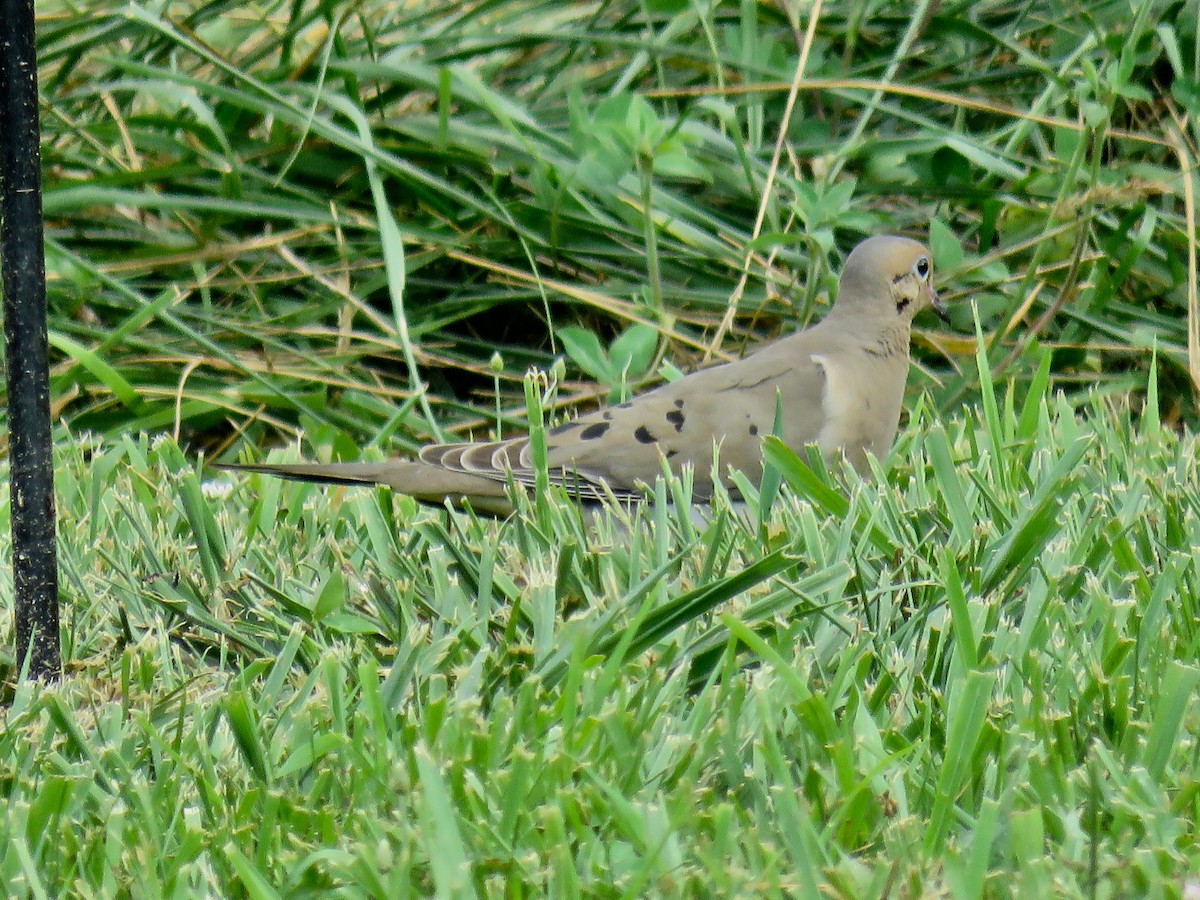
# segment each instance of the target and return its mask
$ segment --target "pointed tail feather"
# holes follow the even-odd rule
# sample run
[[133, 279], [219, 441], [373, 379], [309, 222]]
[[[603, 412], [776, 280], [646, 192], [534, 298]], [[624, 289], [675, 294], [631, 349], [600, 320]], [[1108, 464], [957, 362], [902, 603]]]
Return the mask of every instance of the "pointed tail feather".
[[448, 500], [456, 506], [470, 505], [476, 512], [500, 516], [508, 515], [512, 510], [504, 482], [469, 473], [454, 471], [419, 461], [407, 460], [394, 460], [380, 463], [340, 463], [214, 464], [215, 468], [232, 471], [253, 472], [301, 481], [349, 485], [384, 485], [426, 503], [441, 505]]
[[388, 463], [349, 463], [239, 464], [217, 463], [212, 466], [218, 470], [252, 472], [302, 481], [335, 484], [388, 484]]

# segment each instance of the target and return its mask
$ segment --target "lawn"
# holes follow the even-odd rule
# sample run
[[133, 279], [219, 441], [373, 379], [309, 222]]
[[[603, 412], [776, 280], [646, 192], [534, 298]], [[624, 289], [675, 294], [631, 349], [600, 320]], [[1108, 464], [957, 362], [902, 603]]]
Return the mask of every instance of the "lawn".
[[[17, 682], [11, 652], [0, 770], [6, 803], [0, 879], [10, 895], [461, 896], [1179, 896], [1198, 880], [1200, 505], [1194, 431], [1200, 370], [1195, 211], [1200, 65], [1196, 10], [1182, 4], [735, 4], [674, 2], [409, 4], [50, 3], [38, 4], [66, 678], [53, 688]], [[527, 391], [552, 419], [613, 400], [819, 319], [849, 246], [880, 231], [928, 240], [953, 325], [919, 322], [903, 433], [869, 479], [767, 441], [779, 488], [695, 510], [686, 478], [659, 483], [644, 506], [585, 515], [556, 492], [532, 492], [504, 522], [424, 506], [382, 490], [317, 487], [210, 471], [211, 458], [383, 458], [439, 439], [525, 431]]]

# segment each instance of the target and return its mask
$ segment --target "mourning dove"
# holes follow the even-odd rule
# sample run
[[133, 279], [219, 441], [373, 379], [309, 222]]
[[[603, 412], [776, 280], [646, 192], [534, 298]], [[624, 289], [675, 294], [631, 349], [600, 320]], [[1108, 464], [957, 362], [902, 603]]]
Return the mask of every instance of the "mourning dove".
[[[673, 471], [693, 466], [695, 496], [708, 497], [713, 489], [714, 441], [719, 445], [720, 462], [757, 480], [762, 470], [761, 439], [772, 431], [778, 394], [782, 404], [782, 440], [794, 449], [815, 443], [827, 459], [842, 453], [855, 468], [864, 472], [868, 453], [883, 458], [891, 448], [898, 425], [909, 364], [910, 329], [913, 316], [931, 305], [944, 319], [946, 314], [933, 288], [931, 254], [921, 243], [904, 237], [878, 236], [862, 241], [847, 257], [833, 308], [821, 323], [772, 343], [741, 360], [700, 370], [650, 391], [629, 402], [581, 416], [546, 432], [549, 478], [583, 501], [635, 497], [662, 472], [663, 458]], [[385, 485], [426, 502], [468, 504], [477, 511], [503, 515], [512, 510], [506, 483], [534, 484], [535, 475], [529, 438], [519, 437], [500, 441], [432, 444], [422, 448], [415, 459], [375, 463], [275, 464], [221, 466], [302, 480], [331, 483]]]

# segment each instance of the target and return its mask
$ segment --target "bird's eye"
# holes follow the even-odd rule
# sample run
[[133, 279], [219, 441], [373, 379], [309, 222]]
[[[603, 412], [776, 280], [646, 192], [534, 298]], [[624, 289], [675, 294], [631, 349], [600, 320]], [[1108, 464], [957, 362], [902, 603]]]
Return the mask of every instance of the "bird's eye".
[[914, 265], [914, 272], [923, 280], [929, 277], [930, 271], [930, 263], [927, 257], [921, 256]]

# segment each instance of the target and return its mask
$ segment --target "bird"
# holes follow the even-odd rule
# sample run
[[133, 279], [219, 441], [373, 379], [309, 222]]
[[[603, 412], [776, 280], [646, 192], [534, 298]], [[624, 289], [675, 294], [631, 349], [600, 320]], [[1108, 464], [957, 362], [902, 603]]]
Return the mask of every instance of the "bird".
[[[782, 416], [782, 441], [795, 450], [814, 443], [827, 460], [842, 455], [860, 473], [869, 474], [868, 455], [881, 459], [889, 453], [899, 424], [908, 369], [912, 318], [930, 307], [946, 322], [949, 317], [933, 286], [933, 260], [925, 245], [908, 237], [881, 235], [862, 240], [846, 258], [834, 304], [820, 323], [774, 341], [739, 360], [697, 370], [618, 405], [593, 411], [545, 430], [548, 478], [582, 503], [596, 504], [607, 498], [635, 501], [663, 470], [663, 460], [675, 472], [692, 467], [694, 498], [708, 499], [724, 473], [714, 471], [714, 442], [723, 471], [738, 469], [756, 482], [762, 473], [762, 439], [773, 431], [778, 397]], [[321, 483], [383, 485], [427, 503], [470, 507], [478, 513], [505, 516], [514, 510], [507, 484], [535, 485], [536, 476], [530, 438], [522, 436], [502, 440], [429, 444], [413, 458], [381, 462], [225, 464], [219, 468]]]

